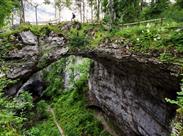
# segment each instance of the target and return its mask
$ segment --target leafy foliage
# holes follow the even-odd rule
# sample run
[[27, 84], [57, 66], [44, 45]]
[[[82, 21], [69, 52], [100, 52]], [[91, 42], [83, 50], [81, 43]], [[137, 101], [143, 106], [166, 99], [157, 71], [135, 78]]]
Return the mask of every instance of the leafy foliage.
[[[77, 136], [82, 135], [91, 136], [89, 135], [96, 136], [110, 136], [107, 132], [103, 130], [101, 123], [94, 118], [92, 111], [89, 111], [86, 107], [85, 93], [88, 89], [87, 84], [88, 75], [90, 63], [90, 60], [86, 59], [76, 58], [72, 56], [72, 57], [67, 58], [67, 61], [61, 60], [54, 64], [44, 71], [44, 76], [47, 81], [50, 81], [46, 90], [46, 92], [43, 97], [51, 95], [55, 97], [51, 99], [46, 99], [46, 101], [41, 101], [35, 105], [36, 109], [34, 116], [45, 115], [44, 119], [36, 122], [36, 124], [34, 123], [32, 127], [25, 132], [25, 135], [32, 136], [40, 136], [44, 135], [45, 136], [52, 135], [56, 136], [59, 135], [59, 131], [53, 121], [53, 117], [45, 110], [48, 109], [48, 104], [51, 105], [55, 112], [57, 121], [64, 131], [64, 134], [70, 136]], [[63, 85], [63, 78], [62, 74], [63, 70], [69, 75], [68, 77], [69, 87], [64, 90]], [[65, 68], [65, 64], [68, 66]], [[56, 81], [59, 84], [55, 84]]]
[[[170, 136], [182, 136], [183, 134], [183, 85], [182, 83], [181, 86], [181, 91], [179, 92], [177, 92], [177, 99], [175, 100], [171, 100], [166, 98], [166, 101], [172, 104], [175, 104], [179, 106], [178, 110], [177, 108], [177, 113], [176, 117], [173, 121], [172, 124], [173, 128], [172, 135]], [[182, 82], [183, 83], [183, 79]]]
[[4, 24], [5, 20], [10, 14], [14, 8], [18, 6], [18, 0], [1, 0], [0, 5], [0, 26], [1, 28]]
[[167, 22], [162, 26], [155, 25], [153, 24], [145, 26], [135, 26], [133, 27], [120, 30], [114, 31], [114, 35], [116, 35], [118, 37], [124, 37], [132, 42], [132, 50], [136, 52], [141, 52], [147, 54], [154, 54], [156, 58], [158, 58], [162, 61], [164, 61], [182, 64], [181, 54], [183, 53], [182, 38], [183, 32], [181, 31], [176, 31], [179, 29], [179, 25], [180, 24]]
[[[115, 14], [116, 21], [119, 21], [121, 23], [128, 22], [132, 22], [138, 19], [138, 18], [140, 11], [139, 0], [123, 0], [125, 1], [117, 0], [113, 0], [114, 5], [113, 6], [114, 13], [112, 14]], [[108, 0], [102, 0], [103, 9], [105, 13], [105, 16], [108, 17], [109, 15], [109, 4], [110, 4]], [[109, 19], [108, 21], [110, 21]]]
[[26, 119], [25, 115], [26, 112], [24, 111], [28, 110], [33, 107], [32, 102], [32, 97], [29, 95], [31, 94], [25, 93], [21, 94], [20, 96], [13, 99], [4, 97], [3, 92], [4, 87], [6, 87], [6, 85], [13, 81], [8, 80], [5, 78], [0, 78], [0, 108], [0, 136], [18, 136], [21, 134], [21, 130], [23, 126], [23, 123]]
[[170, 2], [169, 0], [159, 0], [155, 2], [151, 2], [151, 3], [150, 7], [146, 7], [145, 10], [144, 14], [145, 18], [145, 19], [149, 19], [161, 17], [161, 15], [165, 10], [169, 8]]
[[182, 87], [180, 92], [177, 92], [177, 96], [178, 95], [176, 100], [165, 99], [167, 100], [167, 101], [173, 104], [174, 104], [178, 105], [183, 111], [183, 79], [182, 82], [182, 86], [180, 87]]
[[88, 90], [87, 86], [87, 82], [89, 69], [90, 61], [86, 59], [82, 62], [84, 63], [74, 63], [69, 67], [67, 68], [71, 70], [71, 74], [75, 74], [80, 73], [79, 76], [71, 76], [71, 83], [73, 84], [71, 88], [65, 92], [64, 92], [53, 106], [56, 112], [56, 115], [60, 122], [61, 126], [63, 126], [63, 128], [66, 134], [70, 136], [86, 135], [99, 136], [106, 136], [110, 134], [108, 134], [103, 132], [103, 129], [101, 123], [96, 120], [92, 114], [91, 111], [88, 111], [85, 106], [86, 106], [86, 102], [84, 96], [85, 92]]
[[183, 0], [176, 0], [176, 6], [183, 9]]
[[[50, 66], [46, 69], [43, 71], [44, 75], [44, 79], [49, 85], [44, 92], [44, 96], [51, 98], [51, 99], [58, 96], [62, 93], [62, 91], [64, 88], [64, 72], [66, 61], [65, 59], [62, 59]], [[48, 71], [49, 68], [49, 73]]]
[[87, 135], [98, 136], [102, 136], [103, 129], [101, 124], [96, 120], [90, 112], [86, 110], [84, 105], [85, 105], [83, 98], [84, 97], [80, 94], [78, 94], [77, 90], [75, 90], [68, 92], [64, 93], [62, 97], [60, 97], [60, 98], [55, 105], [56, 114], [57, 116], [60, 120], [61, 126], [63, 126], [65, 133], [70, 136]]

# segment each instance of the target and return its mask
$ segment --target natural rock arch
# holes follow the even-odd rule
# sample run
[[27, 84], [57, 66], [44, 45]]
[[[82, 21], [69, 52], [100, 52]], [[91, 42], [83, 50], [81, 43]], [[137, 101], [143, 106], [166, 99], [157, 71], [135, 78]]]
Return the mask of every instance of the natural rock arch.
[[25, 31], [11, 37], [17, 40], [14, 44], [22, 47], [19, 49], [17, 48], [9, 52], [4, 58], [8, 63], [9, 70], [6, 74], [7, 78], [12, 79], [20, 79], [20, 84], [17, 88], [22, 84], [29, 79], [31, 75], [39, 71], [48, 66], [52, 63], [64, 57], [72, 55], [91, 58], [95, 61], [91, 69], [89, 82], [90, 94], [90, 99], [93, 104], [101, 108], [108, 116], [112, 118], [118, 128], [121, 135], [134, 136], [138, 135], [149, 136], [166, 136], [170, 134], [170, 122], [175, 113], [175, 107], [170, 105], [165, 102], [165, 98], [175, 98], [177, 92], [180, 88], [179, 84], [178, 71], [177, 67], [163, 63], [162, 63], [155, 59], [141, 54], [137, 54], [130, 51], [129, 46], [124, 44], [123, 39], [119, 40], [107, 40], [95, 49], [79, 48], [69, 46], [69, 42], [64, 36], [60, 36], [52, 32], [47, 36], [37, 38], [31, 31]]

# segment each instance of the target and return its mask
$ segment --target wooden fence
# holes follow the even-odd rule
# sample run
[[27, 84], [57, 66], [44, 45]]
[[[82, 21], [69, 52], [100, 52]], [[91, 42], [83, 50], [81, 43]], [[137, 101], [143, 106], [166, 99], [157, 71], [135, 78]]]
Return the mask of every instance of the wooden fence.
[[46, 21], [32, 22], [27, 22], [34, 25], [45, 25], [51, 23], [52, 24], [56, 24], [60, 22], [60, 19], [56, 19], [52, 20]]
[[156, 19], [153, 19], [141, 21], [139, 21], [131, 23], [122, 24], [118, 24], [118, 26], [124, 27], [128, 27], [136, 25], [146, 24], [151, 23], [156, 23], [163, 24], [163, 21], [166, 19], [164, 18], [160, 18]]
[[[153, 23], [163, 24], [163, 21], [166, 19], [164, 18], [159, 18], [157, 19], [153, 19], [141, 21], [133, 22], [131, 23], [119, 24], [116, 26], [124, 27], [128, 27], [138, 25], [144, 24]], [[47, 21], [33, 22], [28, 22], [28, 23], [36, 25], [41, 25], [50, 24], [48, 23], [52, 24], [56, 24], [60, 22], [60, 19], [56, 19], [54, 20]], [[94, 24], [99, 24], [95, 22], [94, 22]], [[89, 23], [91, 23], [90, 21]]]

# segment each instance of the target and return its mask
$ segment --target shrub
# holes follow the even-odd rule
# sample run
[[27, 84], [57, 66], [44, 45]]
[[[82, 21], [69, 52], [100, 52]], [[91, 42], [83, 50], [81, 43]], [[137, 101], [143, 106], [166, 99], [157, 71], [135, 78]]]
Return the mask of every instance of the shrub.
[[177, 113], [176, 117], [173, 121], [173, 127], [172, 136], [182, 136], [183, 134], [183, 79], [182, 82], [181, 91], [177, 93], [177, 99], [175, 100], [166, 99], [166, 101], [172, 104], [175, 104], [179, 106], [179, 109], [177, 109]]

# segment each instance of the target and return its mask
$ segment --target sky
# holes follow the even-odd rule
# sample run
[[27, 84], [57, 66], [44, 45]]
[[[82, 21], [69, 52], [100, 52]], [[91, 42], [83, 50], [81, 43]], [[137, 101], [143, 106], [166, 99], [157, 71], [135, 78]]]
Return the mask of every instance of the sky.
[[[55, 12], [54, 5], [52, 4], [47, 5], [43, 4], [44, 0], [32, 0], [36, 3], [40, 5], [39, 7], [38, 5], [38, 21], [47, 21], [55, 19]], [[26, 13], [26, 16], [27, 20], [35, 22], [35, 16], [34, 7], [30, 7], [30, 9], [27, 9], [25, 15]], [[67, 9], [63, 9], [61, 13], [62, 13], [61, 16], [64, 17], [60, 19], [66, 20], [70, 19], [72, 15], [72, 11], [71, 11]], [[53, 0], [50, 1], [53, 2]], [[66, 16], [63, 16], [64, 15]]]
[[[55, 20], [55, 9], [53, 4], [51, 4], [47, 5], [43, 4], [44, 0], [32, 0], [33, 2], [33, 3], [40, 5], [39, 7], [38, 5], [38, 22], [46, 21]], [[72, 4], [70, 8], [75, 10], [73, 11], [67, 8], [62, 9], [61, 14], [61, 21], [70, 21], [72, 17], [72, 13], [74, 13], [76, 16], [76, 20], [79, 20], [80, 18], [78, 11], [76, 7], [74, 8]], [[25, 18], [26, 22], [36, 22], [35, 15], [35, 8], [29, 4], [30, 5], [26, 6], [25, 11]], [[89, 19], [90, 16], [90, 12], [89, 9], [91, 8], [85, 8], [87, 9], [86, 13]], [[19, 22], [19, 18], [17, 17], [15, 21], [17, 23]], [[58, 15], [58, 11], [57, 14], [57, 18], [56, 16], [57, 20], [59, 18]], [[55, 1], [53, 0], [49, 0], [53, 3]]]
[[[39, 5], [38, 8], [38, 22], [46, 21], [55, 20], [55, 12], [54, 5], [52, 4], [47, 5], [43, 4], [44, 0], [30, 0], [34, 3]], [[72, 13], [75, 13], [76, 15], [76, 20], [79, 20], [80, 18], [78, 11], [76, 7], [74, 8], [73, 8], [73, 4], [71, 9], [76, 9], [73, 11], [72, 11], [67, 8], [62, 9], [61, 16], [61, 21], [70, 21], [72, 17]], [[26, 22], [36, 22], [35, 15], [35, 9], [34, 7], [29, 5], [30, 6], [26, 6], [25, 11], [25, 18]], [[89, 20], [90, 16], [90, 9], [88, 6], [86, 13], [86, 16]], [[19, 22], [19, 18], [16, 18], [15, 20], [15, 24]], [[55, 0], [50, 0], [51, 3], [55, 2], [53, 1]], [[58, 20], [58, 14], [57, 12], [57, 17], [56, 17]], [[151, 0], [145, 0], [148, 2]], [[176, 0], [171, 0], [172, 2]], [[72, 0], [74, 1], [76, 0]]]
[[[54, 5], [52, 4], [47, 5], [43, 4], [44, 0], [32, 0], [34, 3], [39, 5], [38, 8], [38, 22], [46, 21], [55, 20], [55, 12]], [[29, 5], [27, 7], [26, 5], [25, 12], [25, 18], [26, 22], [36, 22], [35, 15], [35, 8], [33, 6]], [[61, 15], [61, 20], [71, 20], [72, 15], [72, 11], [66, 8], [62, 10]], [[15, 23], [18, 23], [19, 22], [19, 18], [18, 17], [15, 19]], [[49, 0], [53, 2], [55, 0]], [[58, 16], [57, 17], [58, 19]]]

